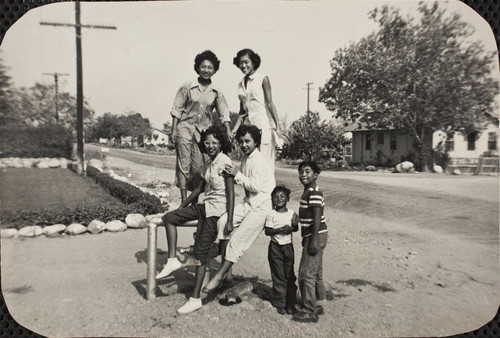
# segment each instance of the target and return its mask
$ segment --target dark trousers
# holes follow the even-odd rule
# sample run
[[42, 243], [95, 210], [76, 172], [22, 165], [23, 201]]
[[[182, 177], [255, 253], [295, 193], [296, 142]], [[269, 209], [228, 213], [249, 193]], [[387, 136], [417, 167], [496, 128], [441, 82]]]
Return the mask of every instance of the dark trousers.
[[198, 204], [179, 209], [174, 210], [164, 215], [162, 218], [165, 224], [171, 224], [175, 226], [181, 225], [185, 222], [197, 219], [198, 223], [194, 247], [194, 257], [204, 264], [210, 259], [218, 255], [218, 246], [213, 244], [217, 237], [217, 222], [220, 217], [206, 217], [205, 206], [204, 204]]
[[270, 267], [273, 285], [273, 299], [272, 304], [277, 308], [291, 308], [294, 306], [295, 302], [297, 287], [295, 283], [296, 279], [294, 272], [294, 253], [293, 244], [280, 245], [272, 241], [270, 241], [268, 252], [268, 259]]

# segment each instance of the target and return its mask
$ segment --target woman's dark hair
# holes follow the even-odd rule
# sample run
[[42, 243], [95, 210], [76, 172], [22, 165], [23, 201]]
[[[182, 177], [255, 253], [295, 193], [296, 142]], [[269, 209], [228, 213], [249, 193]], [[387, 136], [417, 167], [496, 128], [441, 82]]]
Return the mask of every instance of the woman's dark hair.
[[217, 72], [219, 68], [220, 64], [220, 62], [216, 56], [212, 51], [208, 50], [205, 51], [197, 55], [196, 56], [194, 62], [194, 69], [198, 75], [199, 73], [199, 68], [201, 64], [204, 60], [208, 60], [212, 63], [214, 67], [214, 71]]
[[245, 56], [245, 55], [249, 57], [254, 67], [254, 70], [256, 70], [260, 67], [261, 61], [261, 59], [259, 55], [252, 50], [247, 48], [248, 49], [243, 49], [238, 52], [236, 56], [236, 57], [233, 58], [233, 63], [235, 66], [239, 68], [239, 62], [241, 57]]
[[273, 189], [271, 193], [271, 197], [272, 197], [279, 192], [280, 192], [284, 193], [287, 198], [287, 200], [289, 200], [291, 191], [286, 186], [282, 185], [278, 185]]
[[238, 129], [235, 136], [236, 140], [239, 141], [239, 139], [248, 133], [252, 138], [254, 141], [256, 145], [256, 147], [260, 147], [261, 143], [261, 130], [257, 127], [254, 125], [241, 125]]
[[216, 139], [220, 142], [221, 150], [226, 155], [230, 153], [232, 149], [232, 144], [228, 139], [226, 133], [219, 128], [215, 126], [211, 126], [205, 130], [201, 132], [201, 139], [199, 143], [198, 143], [200, 151], [203, 153], [207, 153], [206, 148], [204, 142], [208, 135], [213, 135], [215, 139]]
[[318, 165], [315, 161], [304, 161], [300, 163], [298, 167], [298, 170], [300, 170], [305, 167], [308, 166], [312, 169], [314, 173], [319, 174], [320, 174], [321, 170]]

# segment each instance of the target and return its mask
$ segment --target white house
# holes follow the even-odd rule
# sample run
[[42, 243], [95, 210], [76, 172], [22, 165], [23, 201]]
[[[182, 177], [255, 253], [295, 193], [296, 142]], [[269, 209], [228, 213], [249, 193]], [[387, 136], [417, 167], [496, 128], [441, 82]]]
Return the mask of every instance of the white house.
[[[363, 125], [359, 125], [351, 129], [352, 133], [352, 163], [380, 165], [390, 166], [402, 161], [408, 160], [412, 153], [415, 154], [416, 150], [411, 135], [396, 129], [370, 129]], [[438, 130], [431, 135], [426, 135], [426, 146], [435, 149], [439, 146], [443, 145], [451, 160], [451, 165], [475, 168], [478, 165], [480, 156], [489, 156], [498, 157], [498, 142], [499, 138], [498, 127], [498, 119], [492, 118], [484, 130], [474, 132], [467, 134], [463, 134], [456, 132], [452, 135], [447, 137], [446, 133]]]
[[152, 133], [149, 137], [145, 137], [145, 144], [148, 145], [163, 146], [167, 146], [169, 143], [169, 137], [165, 132], [155, 128]]

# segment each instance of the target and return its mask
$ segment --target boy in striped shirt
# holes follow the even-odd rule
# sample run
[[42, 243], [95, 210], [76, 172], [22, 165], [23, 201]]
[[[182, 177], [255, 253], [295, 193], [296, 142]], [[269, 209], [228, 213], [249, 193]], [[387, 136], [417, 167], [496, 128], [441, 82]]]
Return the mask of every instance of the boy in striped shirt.
[[293, 317], [293, 320], [301, 322], [318, 322], [318, 314], [324, 314], [323, 304], [326, 298], [326, 294], [322, 277], [322, 263], [323, 253], [327, 243], [328, 234], [324, 216], [324, 203], [323, 194], [316, 184], [316, 180], [321, 171], [315, 161], [305, 161], [300, 163], [298, 169], [300, 182], [304, 185], [304, 191], [300, 199], [299, 220], [301, 226], [302, 242], [303, 249], [299, 269], [299, 274], [298, 278], [302, 301], [302, 311], [297, 312]]

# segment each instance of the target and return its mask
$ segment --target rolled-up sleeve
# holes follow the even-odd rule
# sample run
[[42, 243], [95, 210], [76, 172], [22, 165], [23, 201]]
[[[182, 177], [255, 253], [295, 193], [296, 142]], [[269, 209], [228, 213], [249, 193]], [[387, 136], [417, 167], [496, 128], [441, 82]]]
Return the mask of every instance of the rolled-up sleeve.
[[180, 87], [175, 97], [171, 112], [171, 116], [176, 117], [181, 120], [182, 115], [186, 108], [186, 104], [188, 100], [188, 86], [185, 84]]
[[215, 102], [216, 110], [218, 111], [222, 123], [228, 122], [232, 121], [230, 119], [230, 114], [228, 106], [225, 98], [221, 91], [217, 91], [217, 96]]

